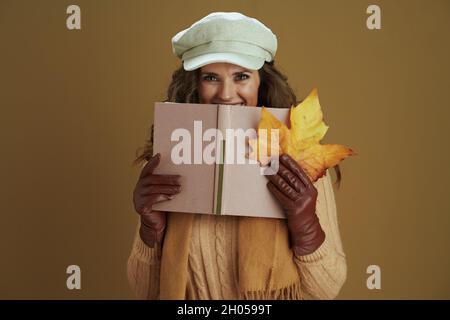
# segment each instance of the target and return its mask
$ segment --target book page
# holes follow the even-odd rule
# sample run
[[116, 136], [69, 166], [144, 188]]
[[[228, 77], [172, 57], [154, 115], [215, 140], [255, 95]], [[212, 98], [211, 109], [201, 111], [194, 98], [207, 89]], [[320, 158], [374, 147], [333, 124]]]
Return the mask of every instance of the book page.
[[[222, 199], [223, 214], [275, 218], [285, 218], [285, 214], [277, 201], [267, 188], [268, 178], [261, 174], [259, 162], [258, 164], [250, 164], [247, 158], [245, 164], [236, 163], [238, 158], [238, 137], [237, 130], [241, 128], [243, 133], [248, 129], [256, 129], [259, 123], [261, 108], [257, 107], [239, 106], [232, 106], [230, 114], [229, 128], [234, 130], [235, 136], [233, 146], [234, 160], [232, 164], [226, 164], [224, 174], [223, 198]], [[289, 115], [289, 109], [271, 108], [267, 108], [279, 119], [286, 122]], [[230, 155], [229, 143], [225, 152]]]
[[[203, 158], [203, 152], [211, 142], [203, 141], [204, 132], [209, 129], [215, 129], [217, 125], [217, 105], [199, 104], [155, 103], [154, 130], [154, 140], [153, 153], [161, 153], [161, 161], [154, 174], [181, 174], [181, 192], [171, 200], [158, 203], [153, 206], [154, 210], [213, 214], [215, 170], [215, 164], [206, 164]], [[184, 163], [178, 163], [184, 159]]]

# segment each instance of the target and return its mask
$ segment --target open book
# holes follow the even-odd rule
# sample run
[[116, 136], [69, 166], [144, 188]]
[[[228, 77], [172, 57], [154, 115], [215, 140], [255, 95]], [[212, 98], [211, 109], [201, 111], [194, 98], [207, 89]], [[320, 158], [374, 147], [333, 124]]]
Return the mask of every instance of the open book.
[[[268, 181], [267, 177], [262, 174], [261, 165], [255, 161], [251, 162], [247, 157], [244, 164], [242, 160], [249, 151], [248, 147], [242, 148], [242, 133], [249, 129], [253, 129], [255, 136], [260, 117], [261, 108], [257, 107], [222, 105], [178, 103], [170, 103], [156, 102], [154, 113], [154, 133], [153, 154], [161, 153], [161, 161], [154, 174], [181, 174], [181, 192], [171, 200], [158, 203], [153, 206], [154, 210], [210, 214], [281, 218], [285, 218], [285, 214], [275, 197], [271, 194], [266, 185]], [[269, 111], [282, 121], [288, 121], [289, 115], [289, 109], [268, 108]], [[248, 135], [243, 145], [248, 146]], [[232, 135], [237, 132], [241, 134]]]

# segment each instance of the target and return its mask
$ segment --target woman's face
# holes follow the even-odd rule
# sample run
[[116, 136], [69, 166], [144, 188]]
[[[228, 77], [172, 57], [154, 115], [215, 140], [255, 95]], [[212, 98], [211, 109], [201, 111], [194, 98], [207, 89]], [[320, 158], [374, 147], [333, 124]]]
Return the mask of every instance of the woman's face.
[[251, 70], [229, 63], [212, 63], [204, 66], [200, 68], [200, 72], [198, 86], [198, 90], [200, 98], [200, 103], [211, 104], [240, 104], [248, 106], [257, 106], [258, 98], [258, 90], [260, 83], [259, 71], [255, 70]]

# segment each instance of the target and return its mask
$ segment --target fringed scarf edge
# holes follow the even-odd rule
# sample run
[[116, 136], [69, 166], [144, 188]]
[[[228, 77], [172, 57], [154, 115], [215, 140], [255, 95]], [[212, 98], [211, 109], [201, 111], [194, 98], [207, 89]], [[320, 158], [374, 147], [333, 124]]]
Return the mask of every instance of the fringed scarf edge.
[[239, 294], [241, 295], [240, 299], [247, 300], [302, 300], [304, 299], [301, 287], [301, 282], [300, 280], [288, 286], [278, 289], [266, 290], [262, 290], [242, 292]]

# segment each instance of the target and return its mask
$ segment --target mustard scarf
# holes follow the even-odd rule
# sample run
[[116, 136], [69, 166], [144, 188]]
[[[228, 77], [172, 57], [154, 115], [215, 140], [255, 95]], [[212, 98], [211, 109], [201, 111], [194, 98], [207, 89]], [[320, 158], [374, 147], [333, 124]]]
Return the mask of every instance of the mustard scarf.
[[[288, 232], [286, 222], [281, 219], [239, 217], [239, 239], [238, 248], [239, 256], [238, 263], [240, 299], [303, 299], [300, 284], [300, 278], [293, 257], [293, 253], [289, 248]], [[190, 241], [194, 214], [184, 213], [168, 213], [166, 232], [163, 247], [160, 278], [160, 299], [171, 300], [186, 299], [186, 290]]]

